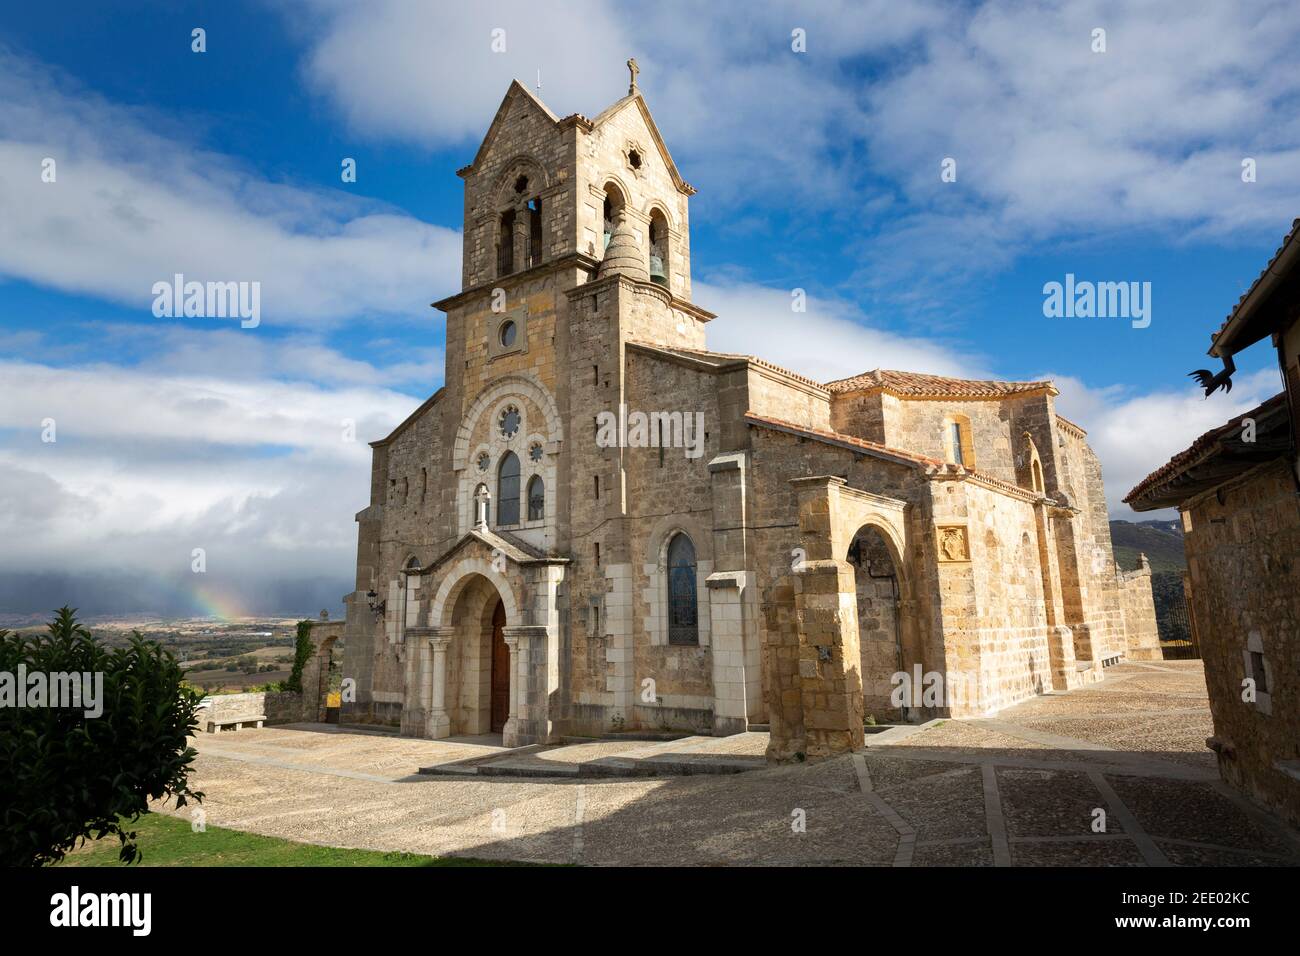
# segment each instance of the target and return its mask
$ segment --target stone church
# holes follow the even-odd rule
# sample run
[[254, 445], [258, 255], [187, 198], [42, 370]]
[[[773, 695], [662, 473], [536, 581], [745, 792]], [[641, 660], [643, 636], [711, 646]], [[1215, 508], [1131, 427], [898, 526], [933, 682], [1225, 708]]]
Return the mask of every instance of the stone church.
[[677, 729], [719, 735], [770, 727], [770, 760], [814, 759], [861, 746], [864, 724], [990, 713], [1034, 695], [1099, 680], [1109, 662], [1159, 656], [1148, 568], [1120, 572], [1113, 558], [1100, 467], [1081, 427], [1056, 414], [1051, 382], [973, 381], [880, 369], [822, 384], [759, 357], [708, 351], [705, 327], [717, 317], [691, 302], [689, 201], [695, 190], [679, 173], [634, 78], [628, 93], [596, 117], [558, 117], [518, 81], [510, 86], [472, 162], [457, 172], [464, 182], [462, 291], [434, 304], [446, 315], [446, 383], [374, 448], [369, 507], [359, 513], [356, 591], [348, 596], [343, 673], [357, 682], [343, 719], [397, 724], [407, 734], [432, 738], [500, 732], [508, 746], [620, 731]]

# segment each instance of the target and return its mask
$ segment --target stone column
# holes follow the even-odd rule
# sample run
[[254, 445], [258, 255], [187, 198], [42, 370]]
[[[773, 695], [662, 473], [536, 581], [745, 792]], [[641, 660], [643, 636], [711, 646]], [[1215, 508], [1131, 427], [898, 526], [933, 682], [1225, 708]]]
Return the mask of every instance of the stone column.
[[798, 662], [802, 698], [805, 756], [812, 761], [859, 749], [863, 746], [863, 693], [856, 616], [856, 593], [853, 567], [838, 555], [848, 549], [837, 523], [839, 489], [846, 481], [836, 476], [819, 476], [793, 480], [799, 499], [800, 542], [806, 556], [796, 574], [795, 601], [799, 635]]
[[509, 625], [503, 629], [503, 638], [510, 651], [510, 681], [508, 721], [503, 731], [503, 742], [510, 746], [552, 742], [553, 724], [549, 711], [549, 702], [558, 685], [551, 680], [550, 648], [556, 644], [545, 625]]
[[714, 704], [713, 735], [722, 736], [746, 732], [751, 712], [749, 669], [750, 663], [746, 658], [746, 617], [744, 610], [746, 572], [715, 572], [707, 578], [711, 623], [711, 648]]
[[508, 718], [503, 730], [503, 745], [509, 747], [520, 746], [519, 698], [520, 694], [519, 655], [519, 634], [512, 628], [505, 628], [503, 634], [503, 638], [509, 650], [510, 661], [509, 668], [509, 682], [508, 699], [509, 703]]
[[450, 736], [450, 719], [447, 709], [446, 693], [447, 689], [447, 656], [454, 629], [443, 627], [429, 629], [436, 632], [428, 637], [428, 645], [432, 659], [431, 675], [427, 685], [429, 693], [429, 704], [426, 723], [427, 737], [431, 739], [440, 739]]
[[1065, 622], [1065, 609], [1050, 513], [1046, 501], [1041, 498], [1034, 506], [1036, 535], [1052, 675], [1053, 690], [1063, 691], [1070, 689], [1078, 682], [1073, 632]]
[[402, 716], [402, 733], [432, 739], [444, 738], [450, 735], [450, 719], [446, 708], [447, 652], [455, 630], [445, 627], [412, 627], [407, 630], [407, 683]]

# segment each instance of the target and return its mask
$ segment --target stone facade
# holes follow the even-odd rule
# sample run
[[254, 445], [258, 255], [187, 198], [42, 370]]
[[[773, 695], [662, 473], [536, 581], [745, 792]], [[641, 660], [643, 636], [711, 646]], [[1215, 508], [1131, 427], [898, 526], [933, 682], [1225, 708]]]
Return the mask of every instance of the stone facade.
[[[1185, 538], [1192, 597], [1191, 609], [1200, 641], [1213, 708], [1215, 735], [1211, 741], [1226, 780], [1300, 824], [1300, 696], [1295, 678], [1300, 672], [1300, 520], [1295, 481], [1286, 462], [1278, 461], [1254, 471], [1228, 487], [1188, 502], [1184, 509]], [[1246, 678], [1254, 680], [1253, 694], [1245, 693]], [[1239, 636], [1238, 640], [1223, 640], [1224, 635]]]
[[[343, 677], [357, 680], [357, 700], [344, 703], [344, 719], [388, 722], [430, 738], [499, 730], [509, 745], [620, 730], [686, 729], [724, 735], [770, 724], [772, 759], [814, 759], [861, 746], [864, 722], [992, 712], [1031, 695], [1100, 679], [1103, 664], [1157, 647], [1153, 619], [1126, 613], [1125, 593], [1140, 605], [1141, 581], [1121, 577], [1111, 555], [1100, 469], [1081, 429], [1056, 415], [1051, 382], [978, 382], [878, 371], [840, 382], [820, 384], [755, 357], [706, 351], [704, 326], [715, 317], [690, 302], [689, 185], [683, 181], [635, 89], [596, 118], [558, 118], [517, 82], [511, 86], [473, 163], [465, 168], [464, 289], [436, 305], [447, 313], [446, 384], [374, 449], [369, 507], [359, 513], [356, 591], [349, 596]], [[894, 699], [903, 672], [918, 685], [901, 707]]]

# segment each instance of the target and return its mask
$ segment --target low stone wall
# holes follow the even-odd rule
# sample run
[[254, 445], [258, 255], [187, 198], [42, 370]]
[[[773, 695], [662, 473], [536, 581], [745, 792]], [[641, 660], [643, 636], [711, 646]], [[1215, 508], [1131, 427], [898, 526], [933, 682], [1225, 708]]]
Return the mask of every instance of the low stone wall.
[[200, 732], [209, 732], [213, 722], [254, 718], [264, 714], [267, 724], [299, 722], [303, 719], [303, 699], [301, 694], [290, 692], [251, 692], [247, 693], [214, 696], [208, 699], [209, 703], [200, 710], [199, 728]]
[[1151, 567], [1145, 555], [1141, 554], [1139, 558], [1139, 567], [1131, 571], [1118, 571], [1117, 578], [1126, 639], [1126, 657], [1130, 660], [1162, 660], [1163, 656], [1160, 645], [1153, 594], [1151, 587]]

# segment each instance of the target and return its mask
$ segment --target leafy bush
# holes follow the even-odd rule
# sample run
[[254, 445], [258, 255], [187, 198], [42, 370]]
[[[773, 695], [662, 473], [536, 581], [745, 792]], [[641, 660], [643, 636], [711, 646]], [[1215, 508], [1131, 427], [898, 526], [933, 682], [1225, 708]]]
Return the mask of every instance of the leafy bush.
[[310, 636], [312, 624], [311, 620], [301, 620], [297, 625], [294, 663], [288, 680], [284, 682], [283, 689], [302, 693], [301, 677], [306, 662], [312, 657], [313, 650]]
[[195, 753], [186, 740], [197, 728], [196, 707], [202, 695], [184, 685], [182, 670], [172, 653], [134, 632], [127, 647], [109, 651], [75, 620], [75, 612], [64, 606], [48, 626], [48, 635], [29, 637], [0, 630], [0, 671], [16, 676], [22, 664], [28, 673], [103, 673], [99, 717], [85, 717], [85, 708], [3, 706], [0, 716], [0, 864], [30, 866], [55, 862], [85, 840], [115, 834], [120, 842], [119, 856], [125, 863], [140, 859], [131, 824], [148, 811], [149, 801], [174, 797], [178, 808], [203, 797], [188, 785]]

